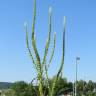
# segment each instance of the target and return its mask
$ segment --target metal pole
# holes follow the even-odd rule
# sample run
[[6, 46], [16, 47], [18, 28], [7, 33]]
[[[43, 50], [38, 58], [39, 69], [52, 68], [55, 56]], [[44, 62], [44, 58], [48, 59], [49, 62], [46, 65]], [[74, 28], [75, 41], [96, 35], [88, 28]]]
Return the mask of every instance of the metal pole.
[[78, 69], [78, 62], [80, 59], [80, 57], [76, 57], [76, 75], [75, 88], [75, 96], [77, 96], [77, 81]]
[[75, 87], [75, 96], [77, 96], [77, 61], [78, 59], [76, 57], [76, 76]]

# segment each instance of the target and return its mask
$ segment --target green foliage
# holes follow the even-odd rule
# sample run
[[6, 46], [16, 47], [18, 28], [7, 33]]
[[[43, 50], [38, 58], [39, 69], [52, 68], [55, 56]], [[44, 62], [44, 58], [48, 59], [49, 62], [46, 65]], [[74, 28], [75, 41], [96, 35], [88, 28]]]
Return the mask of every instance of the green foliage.
[[[13, 85], [14, 86], [10, 87], [12, 89], [3, 89], [2, 91], [2, 95], [5, 94], [5, 96], [40, 96], [40, 94], [38, 90], [39, 90], [38, 86], [34, 86], [31, 84], [29, 84], [23, 81], [21, 81], [13, 83]], [[93, 82], [89, 80], [88, 82], [81, 80], [77, 82], [77, 96], [96, 96], [96, 83]], [[54, 89], [54, 95], [52, 96], [58, 96], [58, 94], [63, 94], [67, 92], [72, 92], [73, 88], [72, 84], [73, 86], [73, 83], [72, 82], [68, 82], [66, 78], [62, 78], [60, 75], [58, 78], [58, 82], [57, 80], [56, 85]], [[44, 96], [50, 96], [49, 93], [48, 85], [47, 84], [47, 80], [43, 78], [43, 92]], [[51, 89], [53, 84], [53, 83], [56, 77], [55, 75], [51, 80], [49, 77], [49, 85]]]
[[77, 90], [78, 96], [83, 96], [81, 95], [88, 96], [96, 96], [96, 88], [95, 83], [90, 80], [88, 82], [81, 80], [77, 82]]
[[[54, 96], [58, 96], [56, 95], [58, 94], [60, 90], [65, 89], [68, 87], [68, 83], [66, 78], [58, 77], [58, 82], [57, 80], [56, 85], [54, 89]], [[56, 77], [53, 77], [51, 81], [51, 83], [53, 83]]]
[[5, 96], [16, 96], [15, 91], [12, 89], [6, 89], [8, 90], [4, 90], [4, 92]]
[[27, 83], [23, 81], [18, 81], [20, 82], [15, 82], [13, 86], [12, 87], [13, 91], [14, 89], [15, 95], [16, 96], [35, 96], [33, 95], [37, 96], [34, 94], [36, 94], [32, 85], [28, 84]]
[[94, 89], [94, 84], [90, 79], [87, 85], [88, 91], [93, 91]]
[[[30, 47], [29, 48], [28, 34], [27, 25], [26, 28], [26, 43], [28, 51], [34, 65], [35, 70], [36, 68], [37, 76], [39, 91], [39, 96], [44, 96], [44, 92], [45, 93], [43, 89], [44, 89], [44, 86], [43, 77], [45, 77], [47, 82], [46, 88], [48, 88], [48, 96], [54, 96], [55, 92], [55, 88], [58, 81], [59, 76], [63, 68], [64, 62], [64, 58], [65, 42], [65, 16], [64, 19], [64, 28], [63, 37], [63, 41], [62, 48], [63, 46], [62, 51], [62, 55], [60, 67], [54, 80], [52, 84], [52, 86], [50, 86], [49, 82], [48, 69], [51, 63], [52, 59], [54, 55], [55, 48], [56, 42], [56, 34], [54, 34], [54, 42], [52, 50], [51, 54], [50, 52], [51, 55], [49, 59], [49, 64], [46, 64], [48, 52], [49, 50], [49, 48], [51, 37], [52, 20], [50, 19], [52, 19], [52, 15], [51, 8], [49, 8], [49, 28], [48, 37], [46, 42], [44, 54], [43, 59], [43, 61], [41, 61], [40, 56], [38, 52], [38, 50], [36, 44], [35, 30], [36, 16], [36, 0], [34, 0], [34, 13], [32, 27], [32, 36], [31, 41], [32, 39], [32, 45], [34, 53], [32, 53]], [[36, 55], [33, 55], [34, 54]]]

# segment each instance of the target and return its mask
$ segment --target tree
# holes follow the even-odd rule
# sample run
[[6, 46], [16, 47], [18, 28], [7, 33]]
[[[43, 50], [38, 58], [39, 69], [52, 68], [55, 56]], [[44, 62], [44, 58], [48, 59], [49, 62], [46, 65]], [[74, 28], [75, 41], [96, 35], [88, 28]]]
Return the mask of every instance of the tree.
[[93, 91], [95, 86], [94, 85], [94, 84], [90, 79], [87, 85], [88, 91], [92, 91], [91, 92]]
[[81, 80], [77, 82], [77, 90], [79, 95], [81, 96], [83, 93], [84, 95], [84, 93], [86, 89], [85, 90], [86, 86], [86, 82], [82, 80]]
[[[58, 96], [59, 92], [60, 94], [62, 90], [63, 92], [67, 90], [72, 90], [73, 87], [71, 86], [74, 85], [70, 82], [69, 81], [68, 83], [66, 78], [61, 78], [63, 77], [59, 76], [58, 81], [55, 88], [54, 95], [52, 96]], [[51, 79], [50, 80], [50, 85], [53, 86], [51, 84], [54, 82], [55, 76]], [[52, 87], [51, 86], [51, 88], [52, 88]]]
[[12, 89], [15, 91], [15, 95], [18, 96], [34, 96], [35, 95], [36, 96], [35, 93], [36, 95], [34, 87], [32, 86], [34, 85], [28, 84], [27, 83], [23, 81], [18, 81], [20, 82], [15, 82], [13, 86], [12, 85]]

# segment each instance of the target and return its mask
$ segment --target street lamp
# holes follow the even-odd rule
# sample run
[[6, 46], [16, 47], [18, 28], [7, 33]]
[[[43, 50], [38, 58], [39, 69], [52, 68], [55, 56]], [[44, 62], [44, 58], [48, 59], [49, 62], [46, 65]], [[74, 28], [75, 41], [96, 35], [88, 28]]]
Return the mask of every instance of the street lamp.
[[75, 96], [77, 96], [77, 78], [78, 68], [77, 64], [78, 66], [78, 62], [80, 59], [80, 57], [76, 57], [76, 75], [75, 88]]

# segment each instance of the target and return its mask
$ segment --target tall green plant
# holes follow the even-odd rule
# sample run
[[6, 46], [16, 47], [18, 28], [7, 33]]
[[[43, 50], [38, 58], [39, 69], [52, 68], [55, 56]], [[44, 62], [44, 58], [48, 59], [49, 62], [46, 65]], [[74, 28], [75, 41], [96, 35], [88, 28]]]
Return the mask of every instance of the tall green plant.
[[54, 96], [54, 92], [55, 92], [54, 90], [59, 76], [62, 71], [64, 63], [64, 59], [65, 47], [65, 16], [64, 19], [64, 24], [63, 37], [63, 41], [62, 48], [63, 46], [62, 51], [62, 57], [60, 67], [58, 71], [56, 76], [52, 85], [52, 88], [49, 83], [48, 69], [50, 65], [53, 58], [56, 44], [56, 32], [54, 35], [54, 42], [52, 50], [53, 51], [49, 54], [51, 54], [49, 60], [49, 64], [46, 63], [48, 53], [49, 49], [50, 42], [51, 38], [51, 33], [52, 21], [51, 23], [52, 19], [51, 21], [52, 15], [51, 8], [49, 8], [49, 29], [48, 36], [45, 47], [43, 59], [41, 62], [40, 56], [38, 52], [38, 50], [36, 44], [35, 32], [33, 31], [35, 31], [36, 15], [36, 0], [34, 0], [34, 13], [32, 25], [32, 38], [31, 38], [33, 50], [34, 52], [34, 56], [33, 53], [32, 54], [31, 50], [29, 46], [28, 35], [27, 24], [26, 27], [26, 43], [28, 51], [34, 65], [35, 70], [36, 68], [37, 76], [39, 91], [39, 96], [44, 96], [44, 92], [43, 87], [44, 87], [43, 76], [45, 72], [45, 76], [47, 81], [47, 85], [46, 85], [48, 89], [48, 96]]

